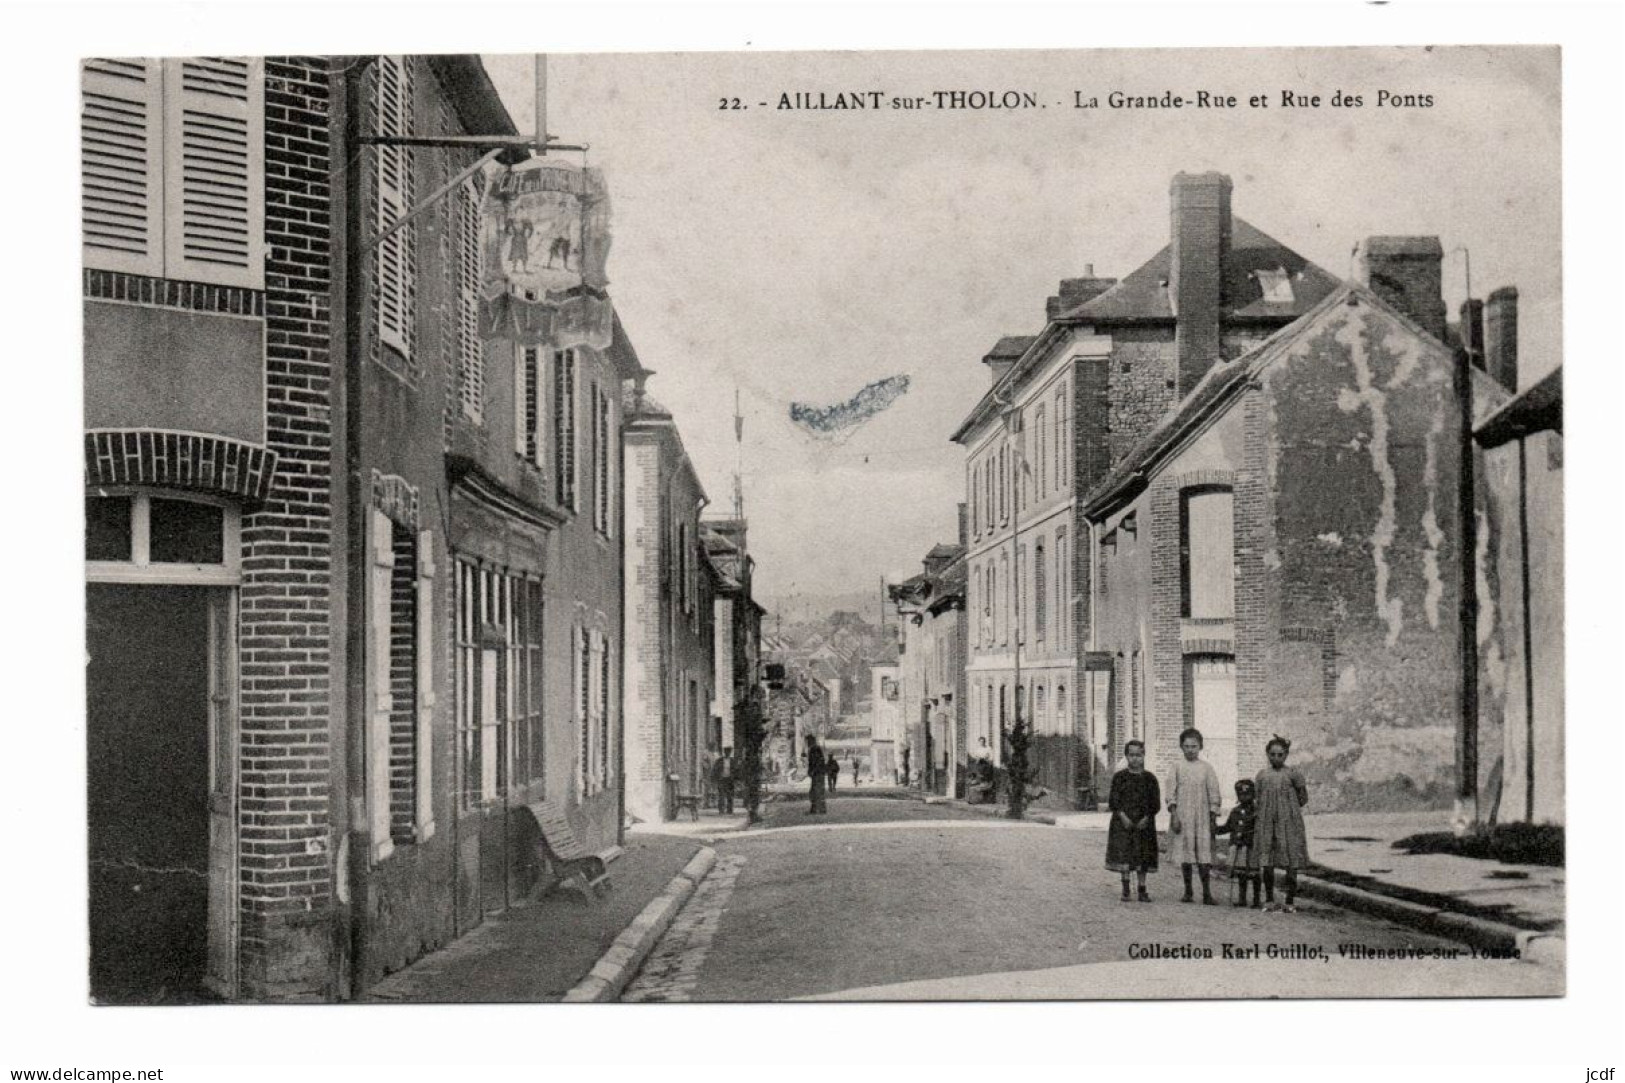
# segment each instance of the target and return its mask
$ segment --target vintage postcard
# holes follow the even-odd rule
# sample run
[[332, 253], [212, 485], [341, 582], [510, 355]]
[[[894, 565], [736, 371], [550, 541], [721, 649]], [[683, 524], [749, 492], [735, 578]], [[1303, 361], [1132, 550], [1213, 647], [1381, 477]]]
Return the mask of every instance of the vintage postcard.
[[1078, 1000], [1563, 996], [1566, 974], [1560, 49], [1556, 45], [1399, 48], [87, 57], [80, 68], [89, 996], [96, 1004]]

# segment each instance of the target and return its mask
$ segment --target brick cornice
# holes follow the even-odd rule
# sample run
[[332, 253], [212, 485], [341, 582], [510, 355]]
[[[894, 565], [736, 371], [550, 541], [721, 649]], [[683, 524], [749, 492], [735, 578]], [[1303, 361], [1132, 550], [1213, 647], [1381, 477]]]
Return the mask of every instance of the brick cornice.
[[277, 454], [265, 448], [222, 436], [147, 429], [103, 429], [85, 433], [86, 487], [97, 488], [148, 486], [228, 496], [255, 503], [266, 500], [277, 465]]

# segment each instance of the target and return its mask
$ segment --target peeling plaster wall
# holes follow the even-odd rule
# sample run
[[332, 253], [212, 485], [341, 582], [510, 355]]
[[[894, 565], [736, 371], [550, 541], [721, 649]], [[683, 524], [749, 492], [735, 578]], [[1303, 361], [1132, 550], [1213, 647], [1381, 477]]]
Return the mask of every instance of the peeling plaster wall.
[[[1461, 551], [1456, 499], [1459, 453], [1449, 351], [1367, 304], [1332, 308], [1265, 373], [1267, 492], [1273, 511], [1273, 541], [1262, 562], [1274, 581], [1270, 604], [1265, 728], [1293, 738], [1293, 762], [1308, 774], [1317, 809], [1394, 809], [1448, 806], [1455, 784], [1454, 738], [1459, 710], [1459, 584]], [[1262, 764], [1263, 749], [1249, 750]]]

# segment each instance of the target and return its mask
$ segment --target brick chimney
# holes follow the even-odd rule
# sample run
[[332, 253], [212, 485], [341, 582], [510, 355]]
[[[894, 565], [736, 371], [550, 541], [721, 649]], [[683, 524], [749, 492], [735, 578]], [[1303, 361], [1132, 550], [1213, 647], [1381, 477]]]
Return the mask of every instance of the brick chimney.
[[1060, 280], [1057, 294], [1046, 299], [1046, 320], [1053, 320], [1077, 308], [1103, 293], [1116, 284], [1116, 279], [1095, 277], [1092, 263], [1084, 266], [1083, 277]]
[[1231, 243], [1231, 179], [1221, 173], [1181, 174], [1174, 176], [1171, 186], [1171, 261], [1169, 282], [1170, 300], [1176, 320], [1177, 392], [1182, 399], [1221, 356], [1220, 316], [1223, 298], [1223, 266]]
[[1437, 236], [1372, 236], [1362, 246], [1362, 268], [1365, 285], [1380, 297], [1441, 341], [1446, 341], [1446, 309], [1442, 294], [1442, 270], [1443, 250]]
[[1473, 299], [1468, 299], [1460, 306], [1459, 331], [1462, 349], [1474, 366], [1482, 370], [1486, 367], [1486, 360], [1484, 351], [1483, 302]]
[[1489, 374], [1511, 392], [1518, 391], [1518, 289], [1509, 286], [1498, 289], [1491, 293], [1484, 307], [1484, 332], [1486, 369]]

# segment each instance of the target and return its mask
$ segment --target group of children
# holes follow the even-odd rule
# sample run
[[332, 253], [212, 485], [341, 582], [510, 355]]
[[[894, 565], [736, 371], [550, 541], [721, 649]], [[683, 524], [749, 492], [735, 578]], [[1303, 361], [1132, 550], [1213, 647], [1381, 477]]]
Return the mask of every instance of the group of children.
[[[1275, 868], [1285, 868], [1285, 911], [1294, 911], [1298, 869], [1308, 865], [1306, 834], [1302, 810], [1309, 797], [1302, 773], [1285, 765], [1291, 742], [1277, 735], [1265, 746], [1269, 765], [1252, 780], [1242, 779], [1235, 784], [1237, 803], [1222, 824], [1217, 821], [1223, 800], [1217, 775], [1212, 766], [1201, 759], [1203, 736], [1190, 727], [1179, 736], [1183, 760], [1175, 765], [1168, 799], [1170, 859], [1180, 863], [1184, 887], [1183, 902], [1194, 902], [1193, 867], [1200, 878], [1203, 905], [1215, 905], [1210, 879], [1217, 835], [1229, 835], [1231, 875], [1236, 884], [1235, 907], [1246, 907], [1248, 884], [1252, 887], [1252, 907], [1275, 909]], [[1123, 901], [1130, 900], [1130, 875], [1136, 876], [1138, 901], [1151, 902], [1146, 885], [1147, 873], [1157, 871], [1159, 856], [1156, 818], [1163, 804], [1157, 778], [1145, 768], [1145, 744], [1133, 739], [1124, 746], [1127, 766], [1113, 776], [1108, 807], [1111, 814], [1105, 866], [1121, 875]]]

